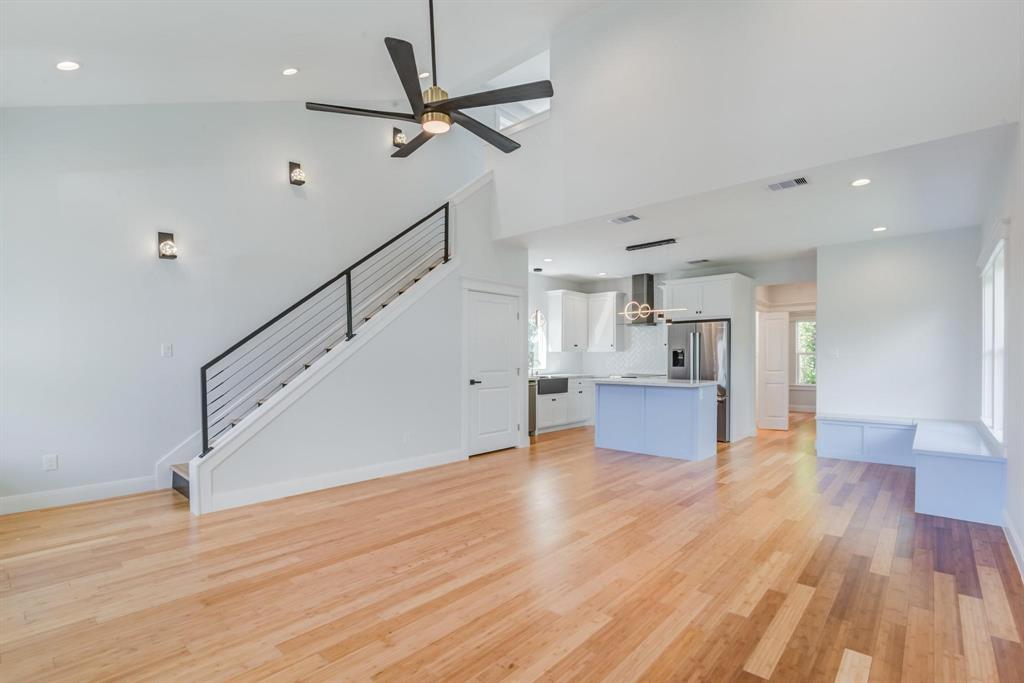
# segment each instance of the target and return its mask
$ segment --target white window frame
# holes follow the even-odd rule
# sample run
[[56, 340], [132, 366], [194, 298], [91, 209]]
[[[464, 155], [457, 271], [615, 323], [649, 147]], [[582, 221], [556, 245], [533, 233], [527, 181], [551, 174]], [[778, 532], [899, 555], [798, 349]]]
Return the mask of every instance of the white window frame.
[[816, 384], [807, 384], [798, 382], [800, 365], [799, 362], [801, 356], [808, 355], [814, 355], [816, 358], [816, 352], [813, 354], [802, 353], [798, 351], [798, 337], [796, 332], [798, 323], [803, 322], [815, 322], [815, 340], [816, 338], [816, 317], [811, 315], [799, 315], [790, 318], [791, 360], [793, 369], [793, 373], [790, 386], [794, 388], [816, 388]]
[[997, 441], [1002, 442], [1005, 419], [1005, 297], [1006, 280], [1005, 267], [1005, 243], [1001, 239], [995, 245], [981, 273], [982, 305], [982, 391], [980, 411], [980, 420]]
[[530, 315], [531, 320], [528, 320], [527, 333], [529, 336], [529, 327], [532, 321], [535, 323], [537, 328], [536, 343], [536, 356], [538, 360], [538, 365], [529, 369], [531, 373], [535, 374], [546, 369], [548, 357], [548, 344], [547, 340], [548, 328], [545, 314], [540, 308], [536, 308]]

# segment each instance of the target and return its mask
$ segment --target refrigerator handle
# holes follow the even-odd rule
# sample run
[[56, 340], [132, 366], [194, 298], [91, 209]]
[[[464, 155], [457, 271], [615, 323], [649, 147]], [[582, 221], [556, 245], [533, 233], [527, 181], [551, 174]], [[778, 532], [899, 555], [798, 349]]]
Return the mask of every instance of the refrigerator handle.
[[689, 379], [692, 384], [694, 378], [694, 365], [695, 361], [694, 348], [694, 342], [695, 332], [691, 331], [689, 334], [689, 357], [690, 361], [689, 366]]
[[696, 354], [694, 362], [694, 381], [701, 381], [701, 360], [702, 332], [695, 332], [695, 342]]

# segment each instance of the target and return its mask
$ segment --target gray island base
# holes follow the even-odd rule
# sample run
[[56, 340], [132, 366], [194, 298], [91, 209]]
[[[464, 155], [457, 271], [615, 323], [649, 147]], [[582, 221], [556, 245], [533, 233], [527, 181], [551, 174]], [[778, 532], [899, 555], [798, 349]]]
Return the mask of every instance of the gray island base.
[[717, 451], [717, 384], [713, 382], [694, 382], [664, 379], [596, 379], [595, 442], [596, 447], [688, 460], [699, 460], [714, 457]]

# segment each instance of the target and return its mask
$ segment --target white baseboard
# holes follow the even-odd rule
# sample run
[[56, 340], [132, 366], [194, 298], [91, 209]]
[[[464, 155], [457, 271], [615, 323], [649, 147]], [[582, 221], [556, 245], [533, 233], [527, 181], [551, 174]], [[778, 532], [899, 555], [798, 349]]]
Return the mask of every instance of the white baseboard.
[[154, 490], [154, 477], [148, 476], [79, 486], [0, 497], [0, 514], [5, 514], [68, 505]]
[[171, 488], [171, 465], [186, 463], [201, 452], [201, 431], [196, 431], [176, 446], [156, 463], [154, 469], [155, 488]]
[[1016, 561], [1017, 567], [1022, 579], [1024, 579], [1024, 539], [1020, 534], [1019, 530], [1014, 526], [1013, 522], [1008, 513], [1004, 511], [1003, 528], [1010, 548]]
[[242, 489], [220, 492], [212, 491], [210, 509], [202, 512], [212, 512], [324, 489], [451, 463], [468, 459], [460, 448], [447, 451], [328, 473]]

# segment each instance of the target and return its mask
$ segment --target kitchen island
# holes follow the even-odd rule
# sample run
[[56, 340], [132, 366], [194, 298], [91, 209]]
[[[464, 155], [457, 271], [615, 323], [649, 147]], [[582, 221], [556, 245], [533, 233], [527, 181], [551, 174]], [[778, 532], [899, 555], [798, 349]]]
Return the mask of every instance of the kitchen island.
[[596, 447], [689, 460], [698, 460], [714, 457], [717, 451], [717, 382], [695, 382], [657, 378], [623, 379], [596, 379], [595, 442]]

